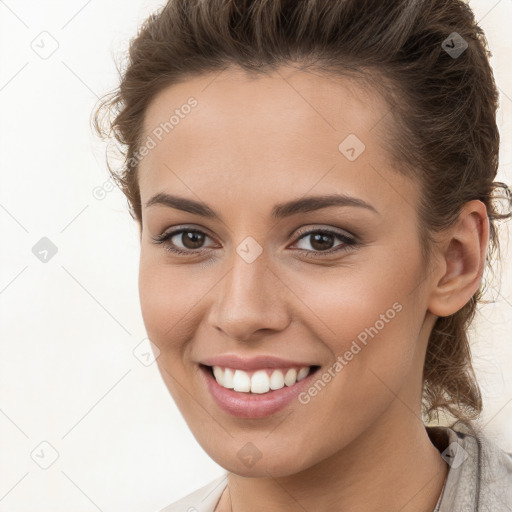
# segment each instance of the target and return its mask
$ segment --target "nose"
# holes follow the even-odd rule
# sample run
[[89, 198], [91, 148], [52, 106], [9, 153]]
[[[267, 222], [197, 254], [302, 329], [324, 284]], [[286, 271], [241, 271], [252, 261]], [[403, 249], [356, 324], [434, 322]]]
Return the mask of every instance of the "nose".
[[290, 315], [287, 307], [286, 296], [286, 287], [276, 276], [276, 271], [268, 267], [266, 259], [263, 254], [250, 263], [235, 254], [233, 258], [233, 265], [217, 287], [217, 293], [209, 315], [209, 322], [212, 327], [223, 332], [228, 338], [239, 341], [255, 340], [260, 334], [267, 338], [270, 332], [283, 330], [290, 324]]

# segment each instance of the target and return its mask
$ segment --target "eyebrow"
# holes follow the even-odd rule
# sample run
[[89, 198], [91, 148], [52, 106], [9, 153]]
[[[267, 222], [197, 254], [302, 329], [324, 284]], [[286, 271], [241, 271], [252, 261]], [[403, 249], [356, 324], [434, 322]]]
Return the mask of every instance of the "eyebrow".
[[[310, 196], [277, 204], [273, 208], [271, 214], [272, 218], [277, 219], [281, 219], [301, 213], [305, 213], [335, 206], [340, 207], [355, 207], [367, 209], [377, 214], [380, 214], [373, 206], [362, 199], [347, 195], [339, 194], [330, 194], [332, 195]], [[155, 205], [162, 205], [212, 219], [222, 220], [220, 215], [218, 214], [206, 204], [189, 199], [164, 193], [158, 193], [145, 203], [146, 208]]]

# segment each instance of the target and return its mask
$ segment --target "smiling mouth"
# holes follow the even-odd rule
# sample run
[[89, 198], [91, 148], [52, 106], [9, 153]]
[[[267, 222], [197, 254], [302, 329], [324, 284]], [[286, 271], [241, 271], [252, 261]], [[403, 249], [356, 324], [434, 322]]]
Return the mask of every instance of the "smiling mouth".
[[293, 387], [294, 385], [317, 371], [321, 367], [316, 365], [299, 367], [279, 368], [263, 368], [252, 371], [248, 371], [232, 368], [217, 366], [209, 366], [203, 364], [199, 365], [210, 374], [221, 387], [245, 394], [262, 394], [271, 393], [285, 387]]

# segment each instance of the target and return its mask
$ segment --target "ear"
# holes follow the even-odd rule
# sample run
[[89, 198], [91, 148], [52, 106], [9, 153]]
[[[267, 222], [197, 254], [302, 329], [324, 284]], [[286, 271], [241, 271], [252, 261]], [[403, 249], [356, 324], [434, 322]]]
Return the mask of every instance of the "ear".
[[485, 204], [478, 200], [473, 200], [466, 203], [460, 213], [457, 222], [448, 230], [440, 245], [439, 265], [436, 280], [433, 284], [434, 288], [429, 300], [428, 309], [434, 314], [440, 317], [452, 315], [462, 308], [471, 298], [478, 289], [481, 282], [486, 259], [489, 236], [489, 221]]

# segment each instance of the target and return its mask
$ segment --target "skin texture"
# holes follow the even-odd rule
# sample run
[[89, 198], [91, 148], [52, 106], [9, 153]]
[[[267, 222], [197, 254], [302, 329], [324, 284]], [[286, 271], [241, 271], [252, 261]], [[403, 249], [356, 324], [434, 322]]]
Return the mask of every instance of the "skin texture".
[[[420, 192], [417, 184], [392, 169], [382, 140], [390, 109], [380, 96], [345, 77], [330, 78], [284, 66], [272, 74], [254, 77], [234, 68], [189, 79], [160, 91], [146, 111], [144, 138], [192, 95], [199, 104], [141, 160], [139, 179], [142, 203], [141, 248], [139, 286], [142, 313], [148, 336], [160, 351], [157, 363], [163, 379], [197, 441], [215, 461], [230, 472], [227, 486], [216, 511], [371, 511], [432, 512], [449, 469], [427, 436], [421, 417], [422, 371], [428, 337], [437, 316], [451, 315], [463, 306], [479, 288], [488, 238], [488, 222], [484, 204], [476, 200], [466, 204], [456, 225], [441, 236], [429, 269], [422, 263], [416, 209]], [[219, 408], [204, 386], [197, 362], [218, 354], [273, 355], [321, 365], [320, 374], [351, 346], [352, 341], [398, 301], [402, 308], [307, 405], [294, 401], [280, 412], [263, 419], [237, 419]], [[332, 207], [275, 221], [269, 214], [275, 204], [309, 195], [348, 194], [370, 203], [379, 213], [356, 207]], [[148, 200], [160, 191], [202, 202], [222, 216], [217, 221], [161, 205], [144, 206]], [[302, 236], [304, 230], [325, 228], [355, 237], [359, 244], [324, 256], [310, 235]], [[152, 238], [182, 226], [206, 233], [203, 245], [186, 245], [181, 234], [171, 238], [175, 245], [193, 255], [173, 255]], [[347, 159], [337, 147], [351, 132], [364, 142], [365, 149], [354, 162]], [[250, 265], [235, 250], [250, 235], [264, 250]], [[251, 468], [238, 457], [238, 451], [250, 441], [262, 456]], [[343, 247], [344, 241], [332, 236], [326, 249]]]

